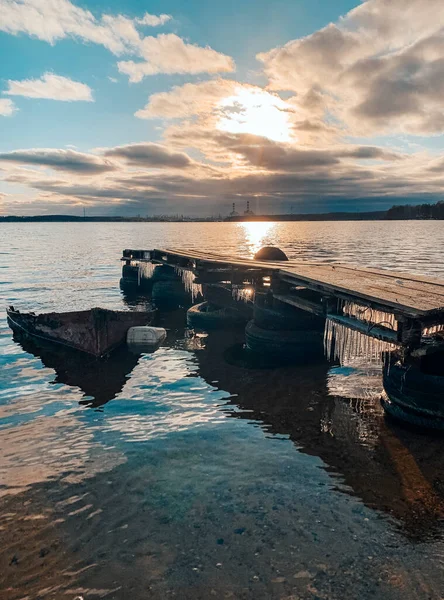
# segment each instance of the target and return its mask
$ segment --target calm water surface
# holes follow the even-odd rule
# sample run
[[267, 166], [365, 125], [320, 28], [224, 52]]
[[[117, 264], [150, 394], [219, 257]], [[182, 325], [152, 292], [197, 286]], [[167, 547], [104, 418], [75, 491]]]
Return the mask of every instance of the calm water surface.
[[138, 356], [118, 351], [107, 366], [99, 368], [89, 359], [71, 363], [59, 354], [14, 341], [5, 319], [4, 306], [9, 302], [24, 310], [64, 310], [102, 306], [133, 309], [146, 305], [147, 299], [126, 299], [118, 288], [121, 249], [178, 246], [232, 252], [249, 256], [266, 243], [278, 244], [290, 257], [331, 262], [342, 261], [444, 277], [444, 228], [440, 222], [277, 223], [273, 224], [2, 224], [0, 231], [0, 453], [0, 597], [5, 600], [100, 598], [122, 600], [177, 599], [437, 599], [444, 598], [444, 443], [440, 438], [408, 431], [385, 421], [379, 405], [381, 378], [378, 368], [341, 368], [327, 363], [262, 370], [247, 367], [236, 359], [242, 333], [216, 333], [200, 337], [186, 331], [183, 312], [162, 315], [162, 322], [169, 330], [166, 344], [155, 353]]

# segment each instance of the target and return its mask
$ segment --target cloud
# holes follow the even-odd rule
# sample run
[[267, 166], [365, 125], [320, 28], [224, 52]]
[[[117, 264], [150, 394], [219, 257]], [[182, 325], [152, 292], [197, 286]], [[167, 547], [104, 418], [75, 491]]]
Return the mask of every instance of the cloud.
[[72, 80], [68, 78], [50, 73], [45, 73], [41, 78], [18, 81], [8, 80], [8, 88], [4, 93], [8, 95], [23, 96], [30, 98], [34, 98], [49, 99], [61, 101], [93, 101], [92, 91], [90, 87], [83, 83]]
[[135, 166], [158, 168], [170, 167], [173, 168], [185, 168], [192, 165], [192, 161], [185, 153], [172, 151], [161, 145], [153, 143], [135, 143], [102, 150], [104, 156], [123, 159], [130, 165]]
[[208, 47], [201, 47], [186, 42], [175, 34], [143, 37], [139, 32], [136, 26], [159, 26], [165, 24], [171, 17], [165, 14], [157, 15], [145, 14], [142, 18], [131, 19], [123, 15], [112, 15], [104, 14], [98, 19], [92, 13], [66, 0], [0, 0], [0, 30], [13, 35], [23, 33], [47, 42], [53, 44], [62, 39], [69, 38], [101, 45], [116, 55], [130, 54], [144, 60], [140, 62], [124, 61], [119, 62], [119, 70], [128, 75], [133, 82], [141, 81], [144, 76], [160, 73], [212, 73], [234, 71], [234, 59]]
[[[116, 16], [102, 15], [101, 19], [96, 18], [91, 12], [73, 4], [68, 0], [52, 0], [48, 2], [44, 0], [0, 0], [0, 12], [2, 16], [0, 23], [0, 30], [15, 35], [23, 33], [53, 44], [60, 39], [71, 38], [102, 45], [115, 54], [121, 54], [139, 42], [139, 37], [133, 20], [120, 15]], [[157, 18], [164, 22], [164, 14]]]
[[14, 114], [17, 110], [17, 109], [14, 103], [9, 99], [0, 99], [0, 116], [10, 116]]
[[350, 12], [336, 24], [332, 24], [306, 37], [290, 41], [286, 45], [257, 55], [273, 89], [290, 90], [296, 93], [295, 104], [306, 110], [310, 108], [305, 99], [315, 93], [319, 100], [317, 112], [321, 109], [325, 118], [332, 114], [353, 133], [359, 135], [372, 135], [379, 132], [406, 132], [416, 134], [440, 133], [444, 131], [444, 107], [442, 103], [444, 88], [444, 3], [440, 0], [368, 0]]
[[339, 164], [340, 160], [336, 155], [337, 153], [330, 150], [315, 150], [299, 148], [289, 144], [278, 143], [263, 137], [248, 135], [228, 135], [223, 138], [223, 142], [227, 149], [241, 156], [250, 164], [260, 168], [275, 171], [295, 171], [299, 169], [309, 169], [327, 167]]
[[219, 101], [235, 93], [236, 87], [242, 85], [235, 81], [219, 79], [198, 83], [187, 83], [181, 86], [175, 86], [170, 91], [157, 93], [150, 96], [149, 100], [145, 107], [136, 112], [135, 116], [142, 119], [160, 118], [169, 119], [184, 118], [199, 114], [211, 113]]
[[172, 18], [171, 15], [166, 14], [154, 15], [148, 13], [144, 13], [146, 14], [141, 18], [137, 18], [136, 21], [139, 24], [153, 27], [162, 26]]
[[[65, 150], [44, 150], [18, 151], [0, 154], [0, 158], [5, 166], [4, 181], [32, 188], [36, 193], [36, 207], [47, 201], [68, 205], [85, 202], [104, 212], [118, 205], [120, 214], [149, 210], [209, 213], [215, 210], [225, 212], [232, 201], [253, 200], [256, 211], [278, 212], [294, 202], [301, 203], [301, 210], [321, 210], [342, 209], [357, 210], [374, 206], [388, 207], [401, 197], [405, 203], [412, 198], [439, 199], [444, 189], [444, 177], [439, 169], [444, 157], [435, 157], [435, 171], [430, 170], [430, 156], [398, 154], [375, 146], [341, 145], [315, 149], [299, 147], [292, 144], [275, 142], [259, 136], [203, 130], [199, 134], [207, 137], [224, 158], [225, 164], [210, 165], [189, 159], [186, 154], [158, 144], [133, 144], [97, 150], [100, 154], [77, 153]], [[29, 168], [29, 164], [57, 168], [57, 174]], [[16, 166], [8, 170], [6, 166], [9, 160]], [[80, 180], [78, 174], [90, 175]]]
[[140, 53], [146, 62], [122, 61], [118, 63], [119, 71], [129, 76], [130, 81], [134, 83], [140, 82], [145, 76], [154, 75], [159, 73], [170, 74], [195, 74], [205, 72], [209, 73], [230, 72], [235, 68], [233, 59], [208, 47], [203, 48], [196, 45], [187, 43], [175, 34], [161, 34], [156, 37], [150, 36], [143, 39], [140, 46]]
[[94, 155], [78, 152], [73, 150], [57, 149], [29, 149], [25, 150], [18, 150], [4, 153], [0, 153], [0, 161], [10, 162], [25, 165], [34, 165], [48, 167], [61, 171], [71, 172], [80, 175], [92, 175], [115, 170], [116, 166], [112, 163]]

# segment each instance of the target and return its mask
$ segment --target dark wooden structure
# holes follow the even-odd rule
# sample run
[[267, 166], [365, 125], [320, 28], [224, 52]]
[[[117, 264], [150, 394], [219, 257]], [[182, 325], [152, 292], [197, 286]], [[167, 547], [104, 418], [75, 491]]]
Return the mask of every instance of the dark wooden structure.
[[47, 313], [41, 314], [23, 313], [11, 307], [7, 311], [8, 324], [14, 332], [58, 344], [98, 357], [106, 355], [126, 340], [126, 336], [129, 328], [135, 326], [147, 325], [152, 321], [155, 311], [140, 312], [136, 311], [117, 311], [99, 308], [94, 308], [89, 310], [60, 313]]
[[225, 283], [237, 286], [250, 286], [257, 292], [265, 292], [280, 301], [307, 312], [327, 318], [334, 322], [380, 340], [404, 347], [410, 353], [422, 353], [444, 349], [444, 340], [435, 339], [424, 345], [423, 336], [444, 325], [444, 281], [416, 275], [341, 264], [330, 264], [291, 260], [283, 262], [268, 262], [192, 249], [154, 249], [150, 250], [125, 250], [122, 260], [134, 265], [144, 262], [166, 265], [195, 273], [195, 283]]

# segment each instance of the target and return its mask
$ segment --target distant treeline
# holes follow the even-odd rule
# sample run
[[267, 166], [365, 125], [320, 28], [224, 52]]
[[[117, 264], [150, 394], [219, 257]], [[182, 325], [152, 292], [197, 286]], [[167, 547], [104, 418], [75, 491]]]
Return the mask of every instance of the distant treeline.
[[20, 216], [11, 215], [13, 216], [0, 216], [0, 223], [3, 222], [204, 222], [209, 221], [222, 220], [222, 218], [206, 218], [178, 216], [168, 216], [138, 217], [108, 216], [90, 216], [54, 215]]
[[50, 215], [28, 216], [0, 216], [0, 222], [137, 222], [196, 222], [229, 221], [233, 222], [254, 221], [352, 221], [375, 220], [403, 220], [426, 219], [444, 220], [444, 201], [436, 204], [404, 205], [394, 206], [386, 211], [360, 212], [342, 212], [299, 214], [286, 214], [250, 215], [229, 216], [224, 219], [220, 216], [216, 217], [189, 217], [181, 215], [164, 215], [148, 217], [95, 216]]
[[406, 205], [394, 206], [386, 212], [386, 218], [392, 220], [431, 219], [444, 220], [444, 202], [439, 202], [436, 204]]

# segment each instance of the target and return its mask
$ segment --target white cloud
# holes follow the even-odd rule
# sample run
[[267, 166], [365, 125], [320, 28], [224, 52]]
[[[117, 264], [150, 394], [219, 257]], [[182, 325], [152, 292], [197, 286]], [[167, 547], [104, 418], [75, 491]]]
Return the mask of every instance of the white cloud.
[[140, 53], [146, 62], [123, 61], [118, 63], [119, 71], [128, 75], [131, 82], [140, 82], [145, 76], [161, 73], [169, 74], [182, 73], [195, 74], [205, 72], [211, 73], [224, 72], [230, 72], [234, 70], [234, 62], [232, 58], [216, 51], [209, 47], [200, 47], [196, 45], [187, 43], [181, 38], [174, 34], [162, 34], [156, 37], [148, 36], [141, 41]]
[[17, 109], [14, 103], [9, 99], [0, 99], [0, 116], [11, 116]]
[[139, 24], [153, 27], [162, 26], [172, 18], [171, 15], [165, 14], [157, 15], [153, 15], [148, 13], [144, 13], [146, 14], [141, 18], [137, 18], [136, 21]]
[[350, 12], [336, 24], [331, 24], [309, 36], [291, 41], [284, 46], [260, 54], [256, 57], [264, 64], [264, 69], [274, 89], [291, 90], [297, 94], [294, 104], [310, 112], [310, 104], [307, 99], [315, 94], [323, 111], [332, 113], [356, 135], [369, 135], [379, 132], [394, 132], [403, 131], [415, 134], [444, 132], [444, 106], [442, 102], [444, 91], [444, 3], [440, 0], [368, 0]]
[[176, 73], [225, 72], [234, 70], [234, 63], [231, 58], [208, 47], [200, 47], [186, 42], [175, 34], [142, 37], [135, 26], [161, 26], [170, 19], [170, 15], [162, 14], [158, 16], [147, 13], [141, 18], [131, 19], [122, 15], [103, 15], [98, 19], [89, 11], [74, 5], [68, 0], [0, 0], [0, 30], [15, 35], [23, 33], [53, 44], [61, 39], [70, 38], [102, 45], [116, 55], [130, 54], [145, 60], [139, 63], [128, 61], [119, 63], [119, 69], [130, 76], [131, 81], [140, 81], [144, 76], [159, 73]]
[[97, 20], [91, 12], [76, 6], [67, 0], [53, 0], [49, 1], [43, 0], [0, 0], [0, 30], [16, 35], [20, 33], [24, 33], [50, 43], [54, 44], [57, 40], [70, 37], [103, 45], [115, 54], [121, 53], [126, 49], [127, 42], [121, 38], [119, 34], [111, 28]]
[[204, 82], [196, 83], [187, 83], [181, 86], [176, 86], [166, 92], [162, 92], [151, 95], [148, 102], [144, 108], [136, 112], [135, 116], [142, 119], [161, 118], [171, 119], [188, 117], [193, 115], [209, 113], [213, 111], [218, 102], [234, 94], [237, 87], [242, 85], [235, 81], [222, 79], [216, 79]]
[[86, 84], [72, 80], [68, 78], [50, 73], [45, 73], [41, 78], [18, 81], [8, 80], [8, 88], [4, 93], [8, 95], [23, 96], [30, 98], [34, 98], [49, 99], [63, 101], [93, 101], [92, 92], [91, 88]]

